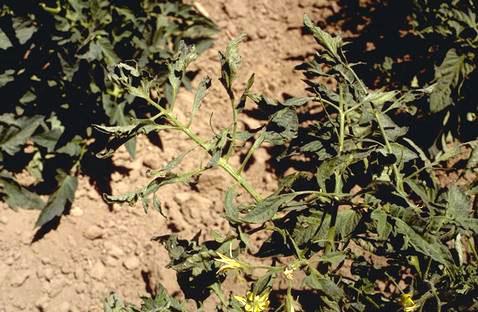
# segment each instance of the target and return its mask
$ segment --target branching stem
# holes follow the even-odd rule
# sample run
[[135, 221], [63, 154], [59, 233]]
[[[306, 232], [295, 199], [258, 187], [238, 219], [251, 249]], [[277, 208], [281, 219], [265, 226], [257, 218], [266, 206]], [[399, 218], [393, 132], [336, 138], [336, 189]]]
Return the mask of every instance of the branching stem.
[[[193, 141], [203, 149], [211, 155], [211, 151], [210, 147], [204, 140], [194, 133], [193, 133], [191, 129], [184, 125], [168, 110], [164, 108], [154, 101], [148, 97], [146, 100], [152, 105], [159, 110], [162, 115], [175, 127], [185, 134]], [[243, 177], [239, 171], [232, 167], [224, 157], [221, 157], [218, 162], [218, 166], [228, 173], [239, 185], [252, 196], [256, 202], [263, 200], [261, 196], [249, 182]]]

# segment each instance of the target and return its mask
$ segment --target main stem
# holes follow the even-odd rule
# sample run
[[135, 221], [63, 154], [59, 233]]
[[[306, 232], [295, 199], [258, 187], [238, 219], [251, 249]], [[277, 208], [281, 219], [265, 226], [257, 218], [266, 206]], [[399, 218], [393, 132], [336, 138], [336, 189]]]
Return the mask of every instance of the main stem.
[[[340, 157], [342, 153], [344, 148], [345, 132], [345, 119], [346, 115], [342, 88], [339, 86], [340, 97], [338, 110], [339, 118], [339, 137], [338, 156]], [[325, 252], [327, 254], [335, 250], [335, 245], [334, 245], [336, 233], [336, 223], [338, 211], [338, 204], [334, 201], [331, 213], [330, 226], [327, 235], [327, 242]], [[334, 175], [335, 179], [335, 184], [334, 193], [338, 194], [341, 193], [341, 175], [336, 171]]]
[[[162, 107], [158, 104], [149, 98], [146, 98], [147, 101], [161, 112], [170, 123], [175, 127], [181, 130], [185, 134], [193, 141], [209, 154], [211, 154], [210, 148], [206, 142], [201, 138], [197, 135], [191, 131], [191, 129], [182, 124], [171, 112]], [[228, 173], [237, 183], [253, 197], [256, 202], [263, 200], [261, 196], [249, 182], [234, 168], [229, 164], [227, 160], [222, 157], [218, 161], [218, 166]]]

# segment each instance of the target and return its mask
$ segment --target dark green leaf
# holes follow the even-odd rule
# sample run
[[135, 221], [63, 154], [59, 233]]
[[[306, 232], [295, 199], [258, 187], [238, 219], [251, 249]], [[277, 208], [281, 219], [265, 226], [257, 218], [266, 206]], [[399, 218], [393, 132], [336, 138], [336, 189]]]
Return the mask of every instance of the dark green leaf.
[[454, 49], [450, 49], [447, 53], [441, 65], [435, 69], [435, 74], [436, 84], [434, 85], [430, 100], [430, 110], [433, 112], [438, 112], [453, 104], [452, 94], [455, 90], [460, 88], [463, 80], [473, 71], [474, 67], [466, 62], [466, 56], [460, 54]]
[[285, 108], [277, 112], [272, 116], [268, 125], [267, 130], [265, 136], [265, 141], [275, 145], [280, 145], [290, 141], [297, 136], [299, 123], [297, 115], [295, 111], [289, 108]]
[[323, 276], [319, 276], [317, 272], [314, 271], [304, 279], [304, 284], [313, 289], [319, 290], [331, 299], [335, 301], [339, 301], [344, 295], [343, 291], [331, 280]]
[[309, 102], [310, 101], [316, 99], [313, 97], [302, 97], [298, 98], [290, 98], [286, 100], [283, 104], [285, 106], [301, 106]]
[[36, 194], [31, 192], [22, 186], [10, 176], [4, 173], [0, 173], [0, 195], [10, 207], [14, 208], [33, 209], [41, 209], [44, 207], [44, 203], [42, 199]]
[[343, 210], [338, 212], [337, 216], [336, 227], [338, 233], [342, 239], [346, 239], [353, 233], [361, 219], [361, 214], [356, 211], [351, 209], [346, 209], [348, 210]]
[[77, 177], [68, 175], [64, 175], [59, 177], [59, 186], [57, 190], [50, 196], [39, 217], [35, 225], [37, 227], [41, 227], [54, 218], [62, 215], [65, 209], [68, 204], [72, 204], [74, 199], [74, 195], [78, 184]]
[[43, 120], [43, 116], [34, 116], [30, 118], [22, 120], [22, 129], [13, 129], [6, 135], [2, 138], [0, 138], [1, 146], [0, 148], [8, 154], [13, 155], [20, 150], [20, 149], [32, 135]]
[[437, 237], [429, 237], [425, 238], [406, 223], [402, 220], [394, 217], [395, 224], [394, 231], [402, 235], [406, 243], [408, 243], [418, 252], [428, 256], [439, 263], [449, 266], [452, 262], [452, 258], [450, 252], [447, 247], [440, 242]]
[[269, 197], [255, 204], [245, 216], [241, 217], [242, 222], [260, 224], [265, 222], [269, 220], [276, 214], [280, 207], [294, 199], [295, 195], [293, 194], [284, 194], [280, 195]]
[[267, 273], [262, 276], [254, 283], [253, 292], [254, 294], [259, 295], [263, 293], [266, 289], [272, 286], [273, 278], [274, 274], [272, 271], [268, 271]]

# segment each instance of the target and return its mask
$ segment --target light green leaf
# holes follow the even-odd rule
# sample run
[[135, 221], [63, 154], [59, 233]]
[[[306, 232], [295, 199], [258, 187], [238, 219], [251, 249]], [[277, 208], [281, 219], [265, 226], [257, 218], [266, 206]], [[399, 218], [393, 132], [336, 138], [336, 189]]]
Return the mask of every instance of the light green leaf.
[[387, 92], [381, 91], [373, 91], [375, 92], [371, 92], [361, 101], [365, 102], [367, 101], [371, 102], [377, 106], [380, 106], [395, 99], [395, 98], [398, 93], [398, 91], [385, 91]]
[[1, 74], [0, 75], [0, 87], [2, 87], [6, 85], [10, 82], [15, 80], [14, 76], [15, 70], [11, 69], [9, 69], [7, 70]]
[[7, 36], [3, 31], [4, 30], [0, 29], [0, 49], [2, 49], [4, 50], [9, 48], [13, 46], [11, 42]]
[[211, 85], [211, 78], [207, 76], [200, 82], [200, 83], [198, 88], [196, 92], [193, 104], [191, 116], [189, 123], [189, 125], [191, 124], [196, 114], [199, 109], [202, 102], [205, 96], [207, 91]]
[[102, 52], [105, 58], [107, 66], [108, 65], [112, 65], [116, 64], [120, 62], [120, 59], [114, 50], [114, 47], [111, 42], [107, 39], [103, 37], [99, 37], [96, 41]]
[[20, 17], [16, 17], [14, 18], [13, 19], [13, 27], [20, 44], [25, 44], [33, 35], [37, 28], [33, 23], [31, 20], [22, 18]]
[[225, 53], [219, 52], [219, 54], [221, 65], [221, 81], [229, 95], [231, 99], [234, 97], [232, 93], [232, 84], [236, 77], [239, 68], [241, 63], [241, 57], [239, 53], [238, 46], [246, 37], [246, 34], [242, 34], [230, 41], [227, 46]]

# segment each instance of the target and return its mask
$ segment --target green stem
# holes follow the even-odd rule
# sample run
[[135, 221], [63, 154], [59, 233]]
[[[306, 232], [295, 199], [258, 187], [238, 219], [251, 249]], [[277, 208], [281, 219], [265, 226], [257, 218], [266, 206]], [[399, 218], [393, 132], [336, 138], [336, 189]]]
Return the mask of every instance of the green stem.
[[[211, 152], [209, 145], [201, 138], [184, 125], [168, 110], [162, 107], [158, 104], [149, 98], [145, 99], [152, 105], [159, 110], [172, 125], [180, 130], [185, 134], [193, 141], [203, 149], [210, 154]], [[224, 157], [221, 157], [218, 162], [218, 166], [228, 173], [237, 183], [253, 197], [256, 202], [263, 200], [261, 196], [255, 189], [236, 169], [232, 167]]]
[[[380, 131], [385, 143], [388, 153], [393, 154], [393, 150], [389, 141], [382, 123], [380, 120], [379, 112], [375, 111], [375, 119], [376, 119], [379, 126]], [[400, 172], [396, 164], [392, 164], [392, 169], [395, 177], [395, 181], [397, 188], [400, 192], [403, 192], [403, 182], [401, 177]]]
[[229, 148], [225, 156], [225, 159], [229, 159], [233, 152], [235, 147], [235, 143], [237, 131], [237, 113], [235, 105], [234, 96], [235, 95], [230, 95], [230, 103], [232, 111], [233, 122], [232, 127], [232, 131]]
[[238, 171], [239, 174], [243, 171], [249, 160], [252, 155], [263, 142], [264, 140], [264, 132], [262, 131], [260, 135], [251, 146], [248, 151]]
[[[340, 157], [344, 149], [345, 131], [345, 113], [344, 109], [345, 105], [343, 95], [343, 90], [339, 85], [339, 89], [340, 97], [338, 110], [339, 118], [339, 137], [338, 156]], [[338, 205], [335, 201], [332, 207], [330, 224], [330, 228], [328, 229], [327, 238], [328, 242], [326, 245], [325, 254], [329, 254], [335, 250], [335, 244], [334, 244], [336, 233], [336, 225], [338, 210]], [[342, 190], [341, 175], [336, 171], [334, 175], [335, 179], [335, 184], [334, 193], [340, 194]]]

